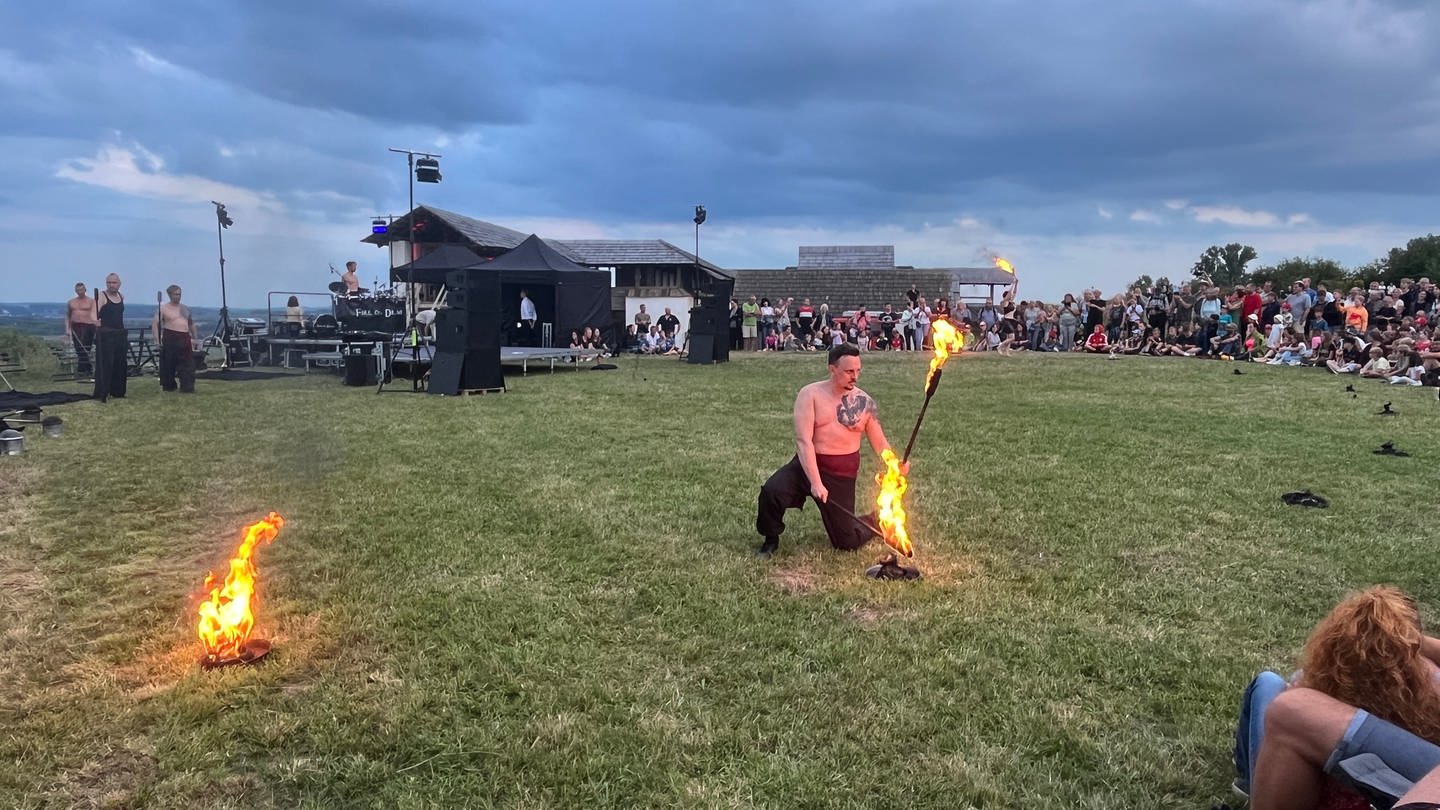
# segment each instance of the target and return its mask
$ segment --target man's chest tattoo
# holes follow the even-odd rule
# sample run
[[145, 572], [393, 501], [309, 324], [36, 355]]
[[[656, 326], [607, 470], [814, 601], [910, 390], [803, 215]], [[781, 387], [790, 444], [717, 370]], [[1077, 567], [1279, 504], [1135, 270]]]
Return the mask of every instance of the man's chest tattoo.
[[860, 394], [842, 396], [836, 407], [836, 418], [838, 422], [848, 428], [852, 428], [858, 425], [865, 414], [871, 408], [871, 401], [866, 395]]

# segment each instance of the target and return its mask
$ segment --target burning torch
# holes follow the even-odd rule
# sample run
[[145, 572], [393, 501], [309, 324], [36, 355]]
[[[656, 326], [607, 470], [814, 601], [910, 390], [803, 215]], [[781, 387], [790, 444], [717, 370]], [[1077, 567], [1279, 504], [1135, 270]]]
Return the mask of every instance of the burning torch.
[[907, 477], [901, 473], [901, 467], [908, 462], [929, 404], [938, 387], [943, 367], [951, 355], [963, 350], [964, 342], [961, 334], [948, 320], [937, 320], [933, 325], [933, 353], [926, 381], [925, 397], [902, 458], [897, 459], [891, 450], [882, 451], [882, 458], [886, 464], [886, 470], [876, 476], [881, 489], [877, 497], [877, 515], [882, 537], [887, 544], [906, 557], [913, 557], [913, 547], [908, 536], [903, 498], [908, 486]]

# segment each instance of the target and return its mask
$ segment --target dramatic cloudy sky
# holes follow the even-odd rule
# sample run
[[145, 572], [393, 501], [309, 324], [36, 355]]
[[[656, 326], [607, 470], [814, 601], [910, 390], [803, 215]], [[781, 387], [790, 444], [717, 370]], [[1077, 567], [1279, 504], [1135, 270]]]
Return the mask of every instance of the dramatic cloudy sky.
[[1182, 276], [1205, 246], [1237, 240], [1257, 246], [1263, 263], [1301, 254], [1360, 264], [1437, 227], [1440, 140], [1440, 6], [1427, 0], [1113, 0], [1107, 3], [884, 0], [731, 2], [452, 0], [254, 0], [199, 4], [52, 2], [0, 4], [0, 236], [4, 300], [61, 300], [75, 279], [98, 285], [106, 271], [120, 271], [133, 298], [179, 280], [196, 303], [219, 303], [213, 199], [226, 202], [237, 225], [224, 234], [231, 304], [264, 305], [264, 291], [324, 289], [330, 264], [358, 258], [366, 282], [382, 273], [387, 253], [359, 243], [373, 214], [403, 213], [408, 203], [404, 158], [385, 151], [392, 146], [443, 153], [444, 183], [417, 186], [417, 200], [550, 237], [664, 238], [690, 248], [692, 205], [709, 207], [700, 254], [728, 268], [794, 265], [799, 244], [895, 244], [897, 262], [919, 266], [975, 265], [998, 253], [1016, 263], [1026, 292], [1052, 296], [1096, 282], [1109, 290], [1142, 273]]

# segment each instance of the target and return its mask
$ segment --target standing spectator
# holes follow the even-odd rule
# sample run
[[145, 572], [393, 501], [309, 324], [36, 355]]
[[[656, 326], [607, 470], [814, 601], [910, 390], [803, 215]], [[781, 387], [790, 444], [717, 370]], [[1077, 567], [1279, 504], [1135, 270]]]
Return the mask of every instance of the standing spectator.
[[820, 304], [816, 311], [816, 319], [817, 325], [831, 325], [830, 309], [827, 296], [825, 300]]
[[1293, 321], [1297, 326], [1297, 331], [1303, 331], [1309, 323], [1309, 311], [1312, 303], [1310, 294], [1302, 281], [1297, 281], [1291, 287], [1291, 291], [1284, 303], [1288, 304]]
[[88, 296], [84, 282], [78, 282], [74, 285], [75, 297], [68, 299], [64, 323], [65, 337], [71, 341], [76, 353], [76, 373], [78, 377], [88, 377], [92, 374], [91, 351], [94, 346], [98, 322], [96, 314], [96, 301]]
[[1151, 288], [1144, 303], [1149, 327], [1157, 331], [1156, 336], [1157, 344], [1160, 340], [1160, 336], [1166, 335], [1171, 305], [1171, 294], [1168, 287], [1155, 286]]
[[759, 311], [761, 340], [766, 348], [770, 348], [772, 342], [768, 339], [776, 333], [776, 323], [775, 308], [768, 297], [761, 298]]
[[670, 307], [665, 307], [664, 312], [656, 322], [662, 333], [668, 339], [673, 342], [675, 340], [679, 325], [679, 320], [672, 312]]
[[852, 321], [855, 339], [858, 348], [863, 351], [868, 350], [870, 343], [870, 318], [865, 304], [862, 303], [857, 309], [852, 317]]
[[905, 296], [909, 305], [913, 307], [919, 299], [920, 295], [915, 283], [912, 281], [908, 290], [906, 291]]
[[916, 335], [915, 348], [918, 352], [924, 350], [931, 323], [931, 313], [925, 298], [921, 296], [916, 304], [914, 321]]
[[938, 297], [933, 308], [932, 315], [932, 320], [950, 320], [952, 315], [949, 299], [943, 295]]
[[816, 328], [815, 317], [815, 311], [808, 297], [803, 299], [796, 312], [795, 322], [797, 327], [796, 332], [801, 339], [808, 341], [813, 335]]
[[988, 329], [993, 329], [998, 323], [1000, 319], [1000, 312], [994, 307], [992, 298], [986, 298], [978, 314], [979, 321]]
[[729, 304], [728, 323], [730, 350], [738, 351], [743, 348], [742, 328], [743, 320], [743, 313], [737, 299], [731, 298]]
[[1085, 299], [1085, 334], [1092, 333], [1095, 325], [1105, 323], [1105, 310], [1106, 302], [1098, 288], [1091, 290], [1086, 290], [1082, 293]]
[[634, 317], [634, 323], [637, 333], [643, 336], [647, 336], [650, 332], [651, 322], [651, 317], [646, 309], [646, 305], [642, 303]]
[[1262, 295], [1252, 283], [1246, 287], [1242, 300], [1241, 313], [1241, 322], [1248, 322], [1250, 314], [1257, 314], [1257, 320], [1263, 319], [1262, 309], [1264, 302]]
[[1363, 336], [1368, 330], [1370, 313], [1366, 307], [1364, 293], [1355, 292], [1341, 309], [1344, 315], [1344, 323], [1347, 330], [1354, 330]]
[[758, 321], [760, 309], [755, 296], [751, 295], [746, 303], [742, 305], [742, 338], [744, 342], [744, 350], [753, 352], [756, 348]]
[[898, 319], [898, 315], [894, 312], [891, 304], [887, 303], [880, 314], [878, 319], [880, 324], [883, 340], [881, 343], [881, 348], [890, 348], [892, 344], [895, 334], [895, 329]]
[[1116, 343], [1122, 335], [1126, 316], [1127, 305], [1122, 295], [1117, 294], [1110, 300], [1105, 312], [1105, 324], [1108, 343]]
[[901, 336], [901, 344], [903, 349], [908, 351], [914, 349], [914, 304], [908, 303], [900, 314], [899, 321], [899, 329]]
[[1071, 293], [1066, 293], [1056, 318], [1058, 332], [1059, 350], [1067, 352], [1075, 350], [1075, 340], [1077, 328], [1080, 323], [1080, 305]]
[[1194, 311], [1195, 299], [1190, 295], [1190, 291], [1183, 284], [1180, 290], [1172, 293], [1169, 319], [1169, 323], [1178, 326], [1194, 325]]
[[1219, 288], [1212, 285], [1205, 289], [1198, 306], [1199, 319], [1203, 325], [1209, 323], [1212, 318], [1217, 318], [1221, 313], [1223, 306], [1221, 301]]

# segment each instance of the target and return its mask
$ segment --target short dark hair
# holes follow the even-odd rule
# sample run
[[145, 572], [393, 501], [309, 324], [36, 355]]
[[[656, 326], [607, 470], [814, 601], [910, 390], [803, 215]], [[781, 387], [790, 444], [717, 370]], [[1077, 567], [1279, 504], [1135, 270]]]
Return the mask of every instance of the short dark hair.
[[828, 365], [836, 365], [840, 359], [847, 356], [854, 356], [858, 357], [861, 354], [857, 345], [847, 342], [843, 342], [832, 347], [828, 354]]

